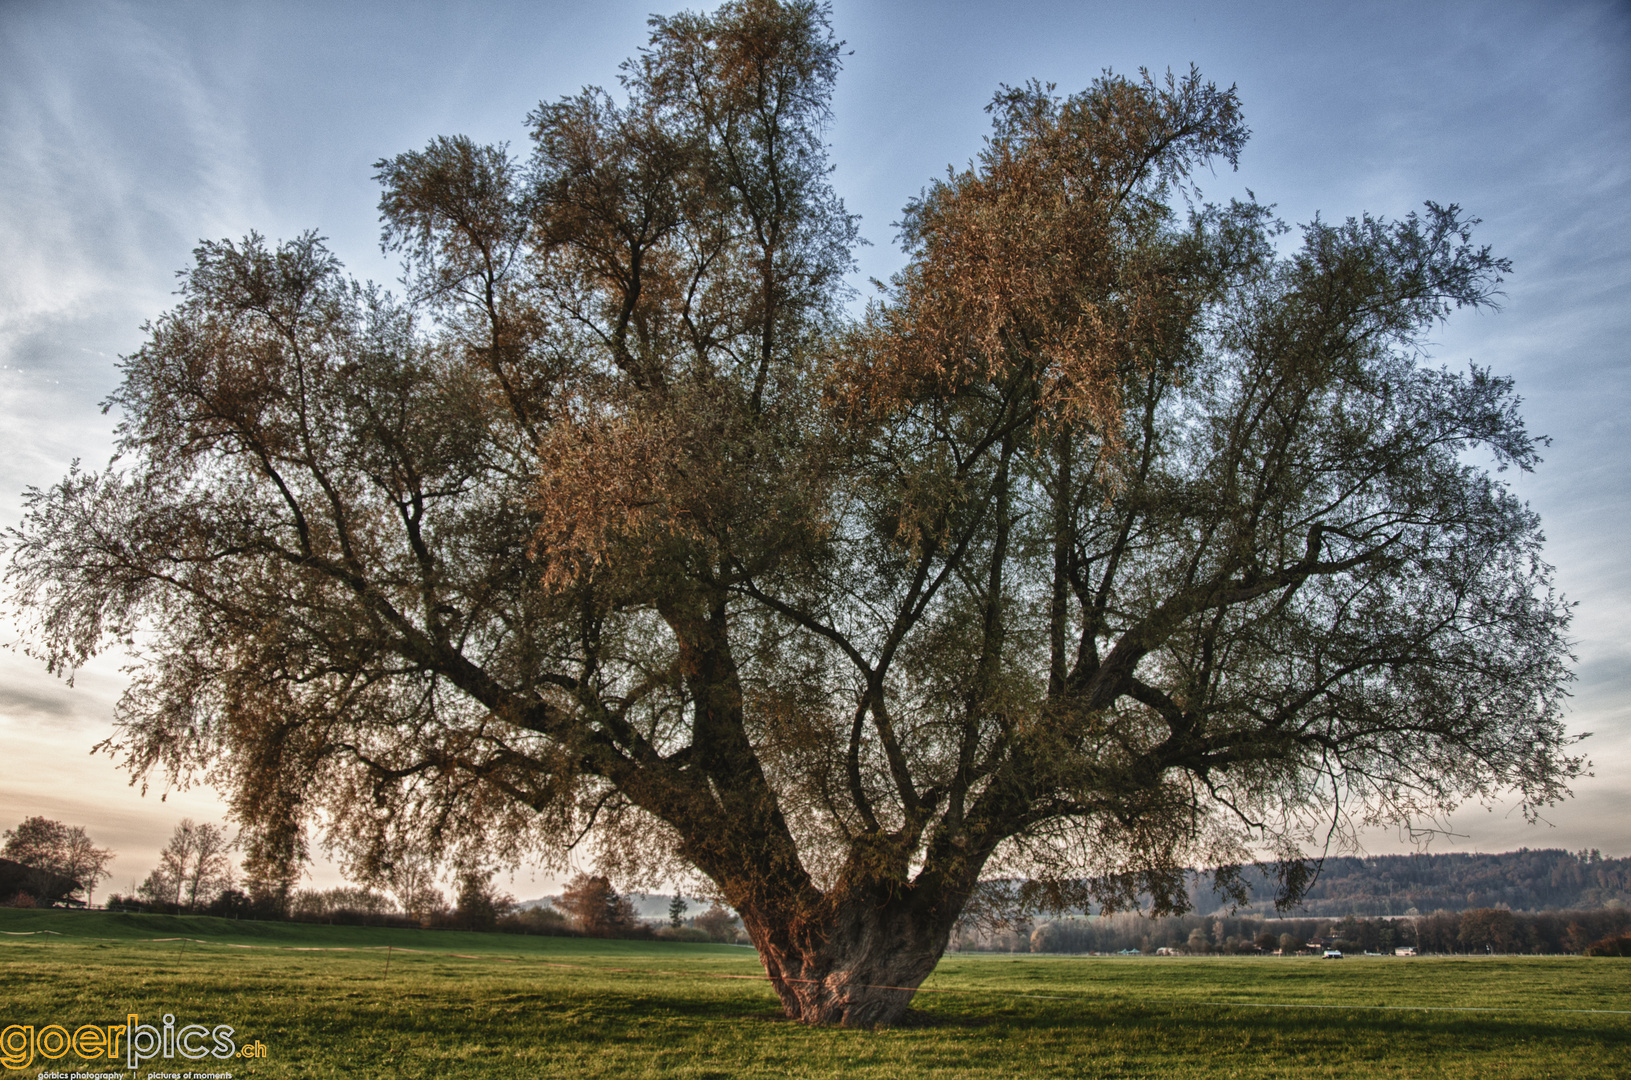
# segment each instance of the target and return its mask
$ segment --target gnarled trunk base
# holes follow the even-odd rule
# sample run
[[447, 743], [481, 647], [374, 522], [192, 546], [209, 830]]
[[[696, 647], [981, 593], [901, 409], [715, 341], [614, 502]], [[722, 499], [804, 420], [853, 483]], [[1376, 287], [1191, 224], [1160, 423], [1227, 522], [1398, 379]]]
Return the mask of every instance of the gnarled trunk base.
[[902, 1021], [920, 983], [935, 969], [949, 937], [950, 922], [922, 910], [860, 903], [846, 906], [832, 921], [818, 928], [804, 927], [795, 937], [784, 927], [765, 926], [743, 913], [773, 986], [788, 1016], [811, 1025], [865, 1027], [892, 1026]]

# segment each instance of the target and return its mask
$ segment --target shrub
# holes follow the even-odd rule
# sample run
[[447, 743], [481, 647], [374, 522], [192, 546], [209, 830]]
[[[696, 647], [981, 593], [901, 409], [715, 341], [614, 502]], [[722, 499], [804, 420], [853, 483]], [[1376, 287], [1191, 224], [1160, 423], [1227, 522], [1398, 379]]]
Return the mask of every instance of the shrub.
[[693, 926], [682, 926], [677, 927], [671, 926], [665, 926], [656, 930], [655, 937], [659, 940], [680, 942], [705, 943], [714, 940], [706, 931]]
[[1597, 957], [1631, 957], [1631, 933], [1615, 937], [1604, 938], [1589, 945], [1583, 950], [1583, 955]]
[[356, 887], [341, 887], [322, 891], [304, 890], [296, 892], [290, 900], [289, 916], [296, 921], [321, 922], [344, 925], [404, 925], [406, 921], [397, 915], [395, 905], [389, 897]]
[[495, 929], [505, 933], [576, 937], [581, 936], [580, 932], [570, 924], [565, 915], [547, 904], [513, 911], [498, 918]]

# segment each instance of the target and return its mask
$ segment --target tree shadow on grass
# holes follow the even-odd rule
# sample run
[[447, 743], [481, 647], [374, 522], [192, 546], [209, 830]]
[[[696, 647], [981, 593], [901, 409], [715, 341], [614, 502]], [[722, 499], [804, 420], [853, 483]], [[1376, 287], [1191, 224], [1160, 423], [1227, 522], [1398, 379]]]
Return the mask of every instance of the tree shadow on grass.
[[1631, 1018], [1579, 1013], [1462, 1013], [1405, 1008], [1332, 1008], [1258, 1007], [1179, 1002], [1146, 1005], [1036, 1002], [1029, 1010], [1020, 1002], [1009, 1000], [992, 1003], [936, 1002], [921, 1014], [925, 1021], [911, 1026], [963, 1029], [987, 1028], [998, 1025], [1014, 1033], [1076, 1029], [1087, 1023], [1102, 1033], [1133, 1029], [1169, 1028], [1189, 1039], [1236, 1040], [1245, 1037], [1322, 1039], [1455, 1039], [1501, 1043], [1593, 1040], [1605, 1047], [1631, 1052]]
[[[1583, 1042], [1614, 1056], [1631, 1056], [1631, 1022], [1622, 1017], [1556, 1013], [1521, 1014], [1432, 1012], [1408, 1009], [1330, 1009], [1256, 1008], [1171, 1000], [1145, 1003], [938, 995], [914, 1008], [891, 1030], [909, 1035], [921, 1032], [949, 1035], [965, 1032], [1047, 1040], [1132, 1041], [1227, 1047], [1242, 1043], [1296, 1045], [1308, 1048], [1369, 1045], [1385, 1055], [1404, 1048], [1456, 1044], [1471, 1052], [1503, 1045], [1557, 1046], [1560, 1053]], [[699, 994], [684, 987], [647, 987], [640, 990], [559, 986], [546, 989], [507, 990], [461, 1006], [458, 1017], [423, 1000], [418, 1016], [397, 1018], [398, 1029], [435, 1037], [453, 1027], [485, 1030], [492, 1038], [536, 1036], [541, 1021], [555, 1039], [599, 1038], [614, 1035], [640, 1035], [669, 1023], [696, 1033], [713, 1026], [774, 1032], [816, 1031], [787, 1016], [773, 996], [742, 990]]]

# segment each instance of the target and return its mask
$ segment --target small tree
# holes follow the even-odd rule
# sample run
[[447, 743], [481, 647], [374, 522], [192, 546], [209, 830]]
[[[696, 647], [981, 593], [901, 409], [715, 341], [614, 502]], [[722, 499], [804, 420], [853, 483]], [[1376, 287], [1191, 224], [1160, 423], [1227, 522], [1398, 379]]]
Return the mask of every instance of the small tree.
[[711, 940], [720, 943], [729, 943], [735, 940], [737, 917], [716, 902], [705, 912], [697, 917], [695, 921], [697, 927], [707, 933]]
[[458, 874], [457, 902], [454, 915], [460, 927], [471, 930], [490, 931], [496, 928], [498, 919], [510, 912], [514, 906], [514, 897], [498, 892], [493, 883], [491, 872], [468, 868]]
[[[194, 910], [209, 903], [233, 882], [233, 871], [228, 855], [235, 845], [225, 828], [211, 823], [201, 823], [193, 826], [190, 841], [190, 865], [183, 876], [182, 901], [188, 910]], [[178, 832], [183, 831], [188, 823], [184, 820]]]
[[676, 893], [669, 905], [668, 911], [669, 925], [673, 928], [679, 928], [682, 924], [684, 915], [689, 906], [682, 894]]
[[446, 897], [440, 889], [428, 884], [410, 892], [397, 893], [403, 911], [422, 926], [428, 926], [441, 917], [451, 913]]
[[384, 867], [382, 875], [387, 882], [401, 909], [411, 917], [423, 923], [446, 910], [446, 902], [442, 894], [436, 887], [437, 869], [435, 861], [418, 850], [410, 850], [399, 854]]
[[161, 908], [179, 909], [180, 880], [172, 862], [161, 851], [160, 862], [139, 885], [135, 893], [146, 902]]
[[632, 929], [635, 921], [632, 902], [618, 894], [605, 876], [591, 876], [579, 873], [566, 886], [557, 905], [561, 911], [571, 919], [582, 933], [596, 937], [612, 937]]

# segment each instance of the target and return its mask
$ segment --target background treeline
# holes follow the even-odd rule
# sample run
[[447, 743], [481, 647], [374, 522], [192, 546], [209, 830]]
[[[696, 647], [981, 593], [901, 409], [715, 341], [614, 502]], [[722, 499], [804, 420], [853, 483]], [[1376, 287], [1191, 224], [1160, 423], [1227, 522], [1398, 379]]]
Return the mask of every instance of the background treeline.
[[[1264, 865], [1243, 868], [1248, 903], [1224, 915], [1206, 874], [1190, 874], [1190, 907], [1215, 914], [1148, 919], [1135, 914], [1063, 917], [995, 926], [971, 919], [957, 929], [951, 949], [1017, 952], [1082, 953], [1286, 954], [1330, 947], [1356, 953], [1412, 947], [1423, 953], [1631, 954], [1631, 858], [1604, 858], [1599, 851], [1521, 850], [1508, 853], [1327, 858], [1292, 918], [1279, 918], [1272, 910], [1277, 883]], [[520, 904], [496, 888], [491, 871], [468, 867], [453, 873], [451, 901], [437, 888], [434, 867], [423, 860], [403, 862], [389, 892], [351, 886], [322, 890], [296, 890], [291, 879], [268, 881], [247, 871], [240, 880], [229, 856], [238, 846], [223, 826], [182, 820], [153, 870], [131, 895], [112, 894], [105, 905], [113, 910], [207, 914], [221, 917], [571, 936], [746, 942], [738, 918], [717, 904], [694, 916], [683, 896], [666, 897], [666, 918], [641, 917], [633, 896], [618, 893], [605, 876], [578, 874], [557, 897]], [[114, 853], [94, 846], [84, 829], [33, 816], [5, 833], [0, 855], [0, 904], [86, 906]]]
[[1172, 953], [1188, 955], [1233, 955], [1292, 954], [1332, 948], [1348, 953], [1391, 953], [1397, 948], [1412, 947], [1424, 954], [1549, 954], [1582, 953], [1622, 955], [1631, 942], [1631, 908], [1611, 907], [1587, 910], [1526, 913], [1494, 908], [1439, 912], [1415, 917], [1269, 918], [1247, 914], [1223, 915], [1189, 915], [1152, 919], [1129, 913], [1097, 917], [1068, 917], [998, 929], [960, 928], [952, 943], [957, 950], [1050, 953]]
[[469, 870], [456, 877], [456, 902], [447, 904], [439, 890], [422, 888], [407, 894], [405, 905], [388, 893], [352, 886], [320, 890], [296, 890], [285, 896], [251, 895], [231, 886], [221, 889], [206, 904], [154, 898], [150, 893], [129, 897], [113, 894], [106, 907], [111, 910], [170, 914], [193, 913], [232, 918], [427, 929], [447, 929], [556, 936], [738, 943], [743, 935], [737, 916], [716, 904], [693, 917], [685, 917], [691, 905], [678, 895], [669, 900], [666, 920], [640, 918], [632, 897], [618, 893], [605, 876], [578, 874], [556, 898], [519, 904], [512, 897], [497, 890], [489, 873]]
[[[1631, 905], [1631, 858], [1605, 858], [1596, 850], [1573, 853], [1561, 849], [1521, 850], [1497, 854], [1430, 854], [1326, 858], [1297, 912], [1313, 916], [1397, 915], [1503, 907], [1529, 911], [1587, 910], [1617, 903]], [[1242, 910], [1271, 914], [1277, 883], [1267, 867], [1257, 866], [1244, 869], [1250, 904]], [[1191, 888], [1191, 905], [1199, 911], [1217, 907], [1217, 899], [1202, 876]]]
[[[680, 895], [664, 898], [666, 919], [641, 918], [634, 896], [618, 893], [606, 876], [577, 874], [558, 897], [521, 903], [495, 886], [492, 871], [475, 865], [452, 869], [453, 901], [438, 888], [439, 869], [424, 856], [410, 854], [393, 867], [384, 888], [345, 886], [323, 890], [295, 889], [292, 874], [265, 874], [253, 859], [245, 859], [241, 878], [229, 857], [240, 845], [223, 826], [183, 819], [160, 855], [159, 865], [127, 894], [112, 893], [105, 906], [110, 910], [165, 914], [202, 914], [226, 918], [568, 936], [746, 943], [738, 917], [716, 903], [694, 917], [686, 917], [691, 905]], [[0, 858], [0, 905], [31, 906], [41, 903], [83, 907], [113, 852], [91, 847], [83, 831], [38, 817], [4, 833], [6, 858]], [[58, 851], [90, 851], [95, 865], [71, 878], [55, 869], [79, 867]], [[13, 855], [33, 861], [29, 865], [8, 858]]]

